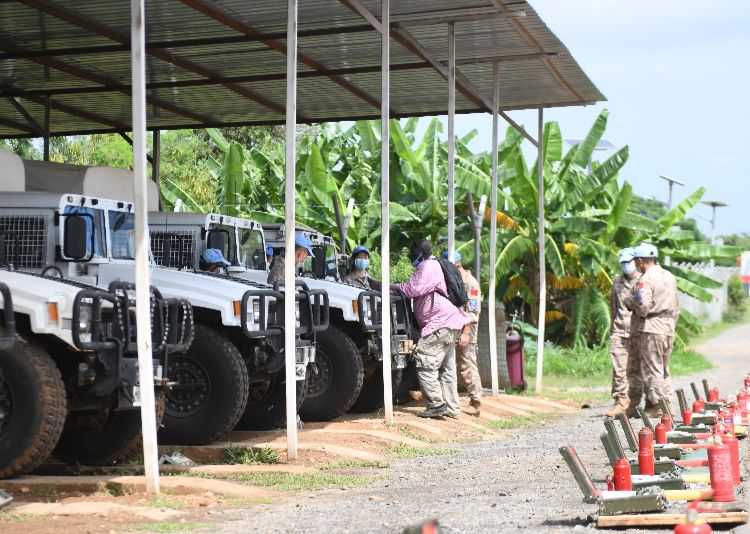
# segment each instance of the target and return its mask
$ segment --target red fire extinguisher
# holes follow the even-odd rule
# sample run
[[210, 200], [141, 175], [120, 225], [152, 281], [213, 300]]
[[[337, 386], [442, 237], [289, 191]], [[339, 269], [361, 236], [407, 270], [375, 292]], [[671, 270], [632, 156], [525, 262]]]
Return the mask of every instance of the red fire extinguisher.
[[632, 487], [631, 470], [629, 462], [625, 458], [620, 458], [615, 462], [614, 469], [614, 489], [618, 491], [632, 491]]
[[655, 440], [656, 444], [662, 444], [662, 445], [667, 443], [667, 431], [666, 426], [662, 423], [658, 423], [655, 427]]
[[746, 388], [750, 388], [750, 375], [748, 376], [746, 376], [744, 380], [744, 387]]
[[720, 394], [719, 389], [715, 387], [715, 388], [709, 390], [708, 398], [708, 402], [718, 402]]
[[692, 406], [692, 412], [695, 414], [700, 414], [701, 412], [701, 404], [699, 400], [695, 400]]
[[691, 425], [692, 418], [692, 414], [691, 411], [686, 409], [682, 412], [683, 425]]
[[654, 475], [653, 436], [649, 428], [643, 427], [639, 433], [639, 454], [638, 452], [639, 470], [641, 475]]
[[712, 534], [713, 530], [711, 526], [698, 517], [699, 511], [705, 511], [710, 512], [710, 509], [703, 510], [698, 507], [699, 502], [705, 498], [711, 495], [711, 492], [706, 492], [697, 499], [688, 505], [686, 511], [686, 516], [684, 523], [675, 525], [674, 534]]
[[661, 422], [665, 427], [665, 431], [668, 432], [672, 430], [672, 420], [669, 414], [663, 414], [661, 417]]
[[740, 473], [740, 466], [739, 443], [736, 437], [729, 434], [727, 434], [722, 437], [722, 442], [729, 447], [732, 466], [733, 484], [740, 484], [741, 480]]
[[731, 502], [735, 500], [734, 485], [732, 466], [731, 454], [728, 446], [722, 443], [719, 438], [714, 445], [708, 448], [708, 459], [711, 485], [713, 492], [713, 502]]

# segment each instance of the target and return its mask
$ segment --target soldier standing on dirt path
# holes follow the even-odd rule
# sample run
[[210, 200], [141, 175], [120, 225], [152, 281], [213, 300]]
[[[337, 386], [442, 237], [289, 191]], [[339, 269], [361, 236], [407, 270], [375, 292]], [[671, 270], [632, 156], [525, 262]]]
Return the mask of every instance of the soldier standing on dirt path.
[[636, 265], [643, 274], [635, 286], [635, 314], [643, 320], [640, 327], [639, 345], [638, 349], [641, 359], [641, 372], [646, 392], [646, 414], [650, 417], [658, 417], [662, 415], [658, 403], [660, 398], [666, 398], [670, 410], [674, 411], [671, 400], [673, 391], [668, 366], [673, 347], [675, 328], [680, 308], [675, 277], [656, 263], [658, 252], [655, 246], [644, 243], [635, 248], [634, 254]]
[[[625, 302], [626, 296], [631, 292], [636, 283], [637, 273], [633, 256], [634, 252], [633, 248], [625, 248], [620, 252], [619, 259], [622, 273], [614, 279], [611, 294], [611, 329], [610, 352], [613, 367], [611, 392], [615, 403], [614, 407], [605, 414], [611, 418], [627, 411], [631, 402], [629, 388], [628, 364], [629, 360], [630, 326], [632, 311], [626, 307]], [[640, 403], [640, 392], [636, 404]]]
[[[463, 309], [473, 321], [468, 325], [469, 331], [469, 341], [465, 347], [457, 346], [456, 353], [456, 363], [458, 372], [466, 385], [470, 398], [470, 405], [475, 411], [469, 415], [479, 416], [481, 411], [482, 386], [477, 364], [477, 347], [479, 315], [481, 310], [481, 289], [479, 283], [470, 271], [463, 268], [461, 256], [458, 252], [454, 252], [454, 263], [461, 275], [468, 299]], [[448, 259], [448, 253], [446, 250], [442, 255], [444, 259]]]

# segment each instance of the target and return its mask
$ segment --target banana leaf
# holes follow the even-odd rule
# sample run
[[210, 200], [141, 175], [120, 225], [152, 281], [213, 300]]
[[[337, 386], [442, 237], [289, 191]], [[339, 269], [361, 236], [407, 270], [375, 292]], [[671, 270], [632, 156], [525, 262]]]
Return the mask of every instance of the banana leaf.
[[677, 204], [657, 221], [665, 232], [677, 223], [682, 220], [689, 211], [698, 203], [705, 193], [706, 189], [702, 186], [689, 196]]

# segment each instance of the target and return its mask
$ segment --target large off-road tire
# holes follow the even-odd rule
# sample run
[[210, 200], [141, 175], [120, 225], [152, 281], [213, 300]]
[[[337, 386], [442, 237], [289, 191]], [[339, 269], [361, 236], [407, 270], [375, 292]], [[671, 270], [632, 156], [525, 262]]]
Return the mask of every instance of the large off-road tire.
[[235, 427], [245, 409], [248, 397], [248, 375], [246, 366], [238, 349], [228, 338], [218, 331], [204, 325], [196, 325], [195, 337], [189, 350], [185, 353], [170, 354], [166, 377], [177, 384], [166, 391], [166, 410], [163, 427], [159, 434], [160, 442], [167, 444], [196, 445], [211, 443]]
[[[279, 373], [269, 377], [266, 381], [251, 384], [247, 404], [243, 414], [235, 429], [240, 430], [265, 430], [277, 428], [282, 428], [286, 426], [286, 406], [285, 395], [286, 387], [285, 372], [283, 368]], [[296, 411], [298, 412], [306, 398], [307, 384], [306, 380], [297, 380], [296, 385]]]
[[[142, 456], [142, 433], [141, 408], [95, 413], [89, 411], [75, 412], [69, 415], [61, 437], [53, 453], [57, 459], [70, 464], [95, 465], [111, 465], [124, 463]], [[156, 425], [158, 429], [164, 417], [165, 405], [165, 395], [162, 389], [156, 393]]]
[[32, 471], [49, 457], [62, 433], [66, 415], [66, 393], [58, 368], [47, 353], [31, 342], [19, 338], [12, 348], [0, 352], [0, 478], [15, 477]]
[[[358, 398], [350, 410], [350, 412], [357, 413], [369, 413], [383, 408], [384, 402], [383, 367], [381, 362], [365, 371], [363, 387]], [[402, 374], [402, 370], [392, 370], [391, 375], [391, 379], [394, 403], [398, 394], [398, 390]]]
[[299, 412], [303, 421], [329, 421], [347, 412], [352, 406], [358, 397], [362, 388], [364, 371], [361, 355], [354, 341], [340, 328], [330, 324], [327, 330], [318, 334], [315, 362], [307, 367], [307, 379], [308, 385], [307, 398]]

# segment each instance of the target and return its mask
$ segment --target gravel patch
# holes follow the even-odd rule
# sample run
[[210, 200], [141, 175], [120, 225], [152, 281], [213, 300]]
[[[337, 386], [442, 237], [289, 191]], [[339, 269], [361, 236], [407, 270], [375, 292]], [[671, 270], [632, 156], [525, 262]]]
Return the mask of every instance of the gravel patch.
[[[562, 417], [550, 415], [543, 426], [511, 432], [501, 439], [466, 445], [445, 445], [460, 452], [453, 455], [394, 461], [382, 477], [366, 487], [351, 489], [336, 489], [291, 497], [281, 505], [257, 506], [234, 513], [221, 528], [224, 533], [269, 532], [329, 533], [334, 532], [400, 532], [407, 526], [431, 519], [438, 519], [442, 532], [457, 533], [498, 532], [578, 532], [595, 529], [586, 518], [595, 512], [595, 506], [581, 503], [582, 496], [557, 448], [572, 444], [598, 487], [604, 488], [604, 478], [610, 470], [599, 437], [606, 405]], [[725, 393], [735, 391], [750, 368], [750, 325], [742, 325], [727, 331], [698, 348], [714, 363], [715, 368], [698, 376], [677, 378], [674, 387], [683, 387], [689, 400], [693, 398], [688, 383], [704, 378]], [[731, 532], [750, 533], [750, 526], [735, 527]], [[644, 532], [673, 532], [652, 529]]]

